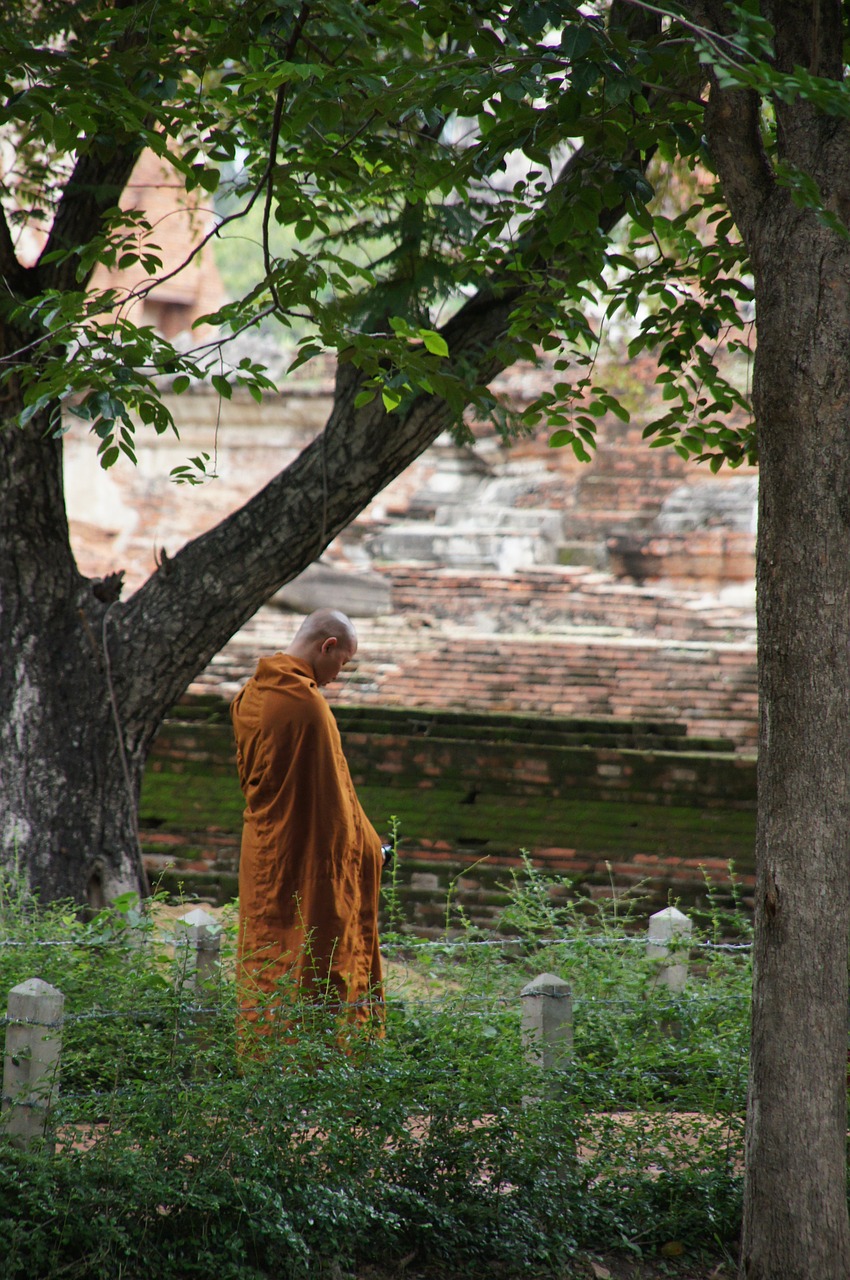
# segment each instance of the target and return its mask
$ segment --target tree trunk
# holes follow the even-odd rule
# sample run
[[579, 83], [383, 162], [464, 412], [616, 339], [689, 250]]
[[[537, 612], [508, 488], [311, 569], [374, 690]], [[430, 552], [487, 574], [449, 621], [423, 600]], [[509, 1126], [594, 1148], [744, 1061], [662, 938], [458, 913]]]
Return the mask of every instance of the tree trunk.
[[[0, 851], [3, 862], [16, 861], [44, 898], [96, 899], [144, 882], [135, 831], [136, 805], [146, 754], [164, 714], [216, 652], [276, 589], [307, 567], [380, 490], [453, 423], [457, 413], [435, 395], [420, 395], [401, 412], [386, 414], [379, 399], [358, 410], [353, 405], [362, 378], [352, 366], [339, 368], [333, 411], [322, 435], [244, 507], [171, 558], [126, 602], [105, 599], [78, 573], [69, 544], [61, 481], [61, 445], [46, 433], [46, 420], [20, 428], [15, 420], [23, 405], [6, 400], [0, 431], [0, 639], [5, 657], [0, 668]], [[81, 244], [119, 197], [142, 140], [124, 136], [104, 159], [94, 150], [80, 156], [57, 208], [53, 227], [38, 265], [25, 269], [17, 262], [12, 234], [0, 209], [0, 264], [9, 295], [20, 302], [46, 289], [79, 288], [80, 262], [54, 253]], [[514, 358], [515, 340], [509, 336], [518, 279], [507, 256], [501, 280], [490, 282], [440, 330], [450, 350], [446, 367], [481, 387]], [[537, 247], [533, 227], [521, 250], [526, 271], [535, 263], [563, 279], [601, 270], [603, 242], [594, 245], [595, 265], [581, 252], [551, 264], [547, 237]], [[611, 156], [582, 147], [568, 159], [547, 198], [561, 209], [598, 165], [609, 177]], [[646, 34], [657, 30], [659, 19], [622, 0], [612, 0], [611, 24]], [[625, 197], [619, 185], [608, 183], [613, 206], [599, 210], [600, 228], [607, 230], [623, 215]], [[39, 353], [31, 337], [0, 327], [0, 346]], [[644, 168], [646, 139], [618, 157], [630, 171]], [[540, 325], [551, 323], [546, 309]]]
[[760, 708], [755, 964], [742, 1273], [748, 1280], [847, 1280], [850, 1258], [845, 1165], [848, 983], [848, 923], [850, 919], [850, 353], [850, 247], [790, 204], [782, 193], [762, 208], [757, 244], [758, 345], [754, 390], [759, 435], [760, 499], [757, 568]]
[[126, 774], [111, 705], [104, 653], [104, 639], [109, 607], [95, 598], [91, 583], [78, 574], [69, 546], [61, 476], [61, 443], [47, 435], [45, 419], [22, 430], [13, 426], [0, 430], [0, 484], [4, 497], [0, 518], [0, 649], [4, 655], [0, 670], [0, 828], [3, 849], [45, 899], [69, 897], [94, 904], [140, 884], [134, 817], [142, 761], [130, 760]]
[[[709, 144], [731, 212], [747, 244], [755, 280], [757, 334], [753, 394], [758, 436], [760, 483], [757, 570], [760, 711], [753, 1002], [741, 1280], [845, 1280], [850, 1274], [850, 1237], [846, 1187], [848, 966], [850, 924], [850, 244], [813, 209], [798, 206], [776, 162], [815, 181], [825, 207], [847, 221], [850, 214], [850, 133], [846, 120], [828, 114], [795, 93], [771, 103], [777, 134], [766, 149], [762, 105], [754, 93], [719, 88], [714, 81], [706, 117]], [[841, 5], [834, 0], [769, 7], [775, 28], [773, 71], [796, 76], [801, 66], [839, 85], [843, 77]], [[694, 14], [722, 32], [729, 13], [715, 0], [696, 0]]]

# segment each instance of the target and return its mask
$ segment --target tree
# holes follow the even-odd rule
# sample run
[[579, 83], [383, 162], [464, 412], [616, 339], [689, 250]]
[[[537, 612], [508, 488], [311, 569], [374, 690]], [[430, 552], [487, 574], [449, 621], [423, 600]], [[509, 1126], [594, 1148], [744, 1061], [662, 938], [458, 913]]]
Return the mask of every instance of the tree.
[[[501, 418], [487, 381], [518, 356], [551, 349], [563, 377], [526, 417], [545, 414], [556, 442], [587, 454], [599, 413], [624, 411], [596, 379], [593, 316], [631, 314], [635, 346], [655, 346], [670, 410], [650, 428], [655, 440], [717, 465], [759, 455], [761, 479], [758, 573], [761, 702], [756, 956], [742, 1277], [843, 1279], [850, 1271], [845, 1171], [848, 854], [850, 539], [848, 113], [840, 4], [735, 5], [686, 0], [673, 12], [615, 2], [606, 17], [562, 3], [242, 3], [221, 16], [215, 3], [43, 3], [20, 4], [3, 37], [5, 170], [2, 198], [3, 428], [0, 432], [0, 639], [5, 657], [0, 674], [3, 845], [46, 896], [89, 897], [139, 882], [133, 813], [146, 752], [163, 713], [226, 639], [274, 589], [304, 568], [389, 479], [470, 407]], [[61, 499], [60, 401], [91, 422], [105, 465], [136, 449], [137, 423], [168, 430], [154, 375], [168, 374], [176, 390], [211, 371], [203, 350], [183, 355], [126, 322], [117, 296], [86, 293], [94, 263], [140, 252], [157, 272], [150, 228], [118, 208], [118, 195], [143, 145], [166, 157], [189, 188], [214, 190], [224, 163], [245, 158], [236, 192], [293, 230], [301, 248], [276, 262], [265, 239], [265, 282], [216, 318], [237, 329], [268, 313], [306, 328], [299, 359], [325, 348], [339, 353], [335, 403], [324, 434], [242, 510], [170, 559], [125, 603], [77, 573]], [[666, 212], [655, 204], [647, 169], [699, 162], [718, 177], [689, 210]], [[744, 343], [752, 291], [759, 325], [752, 384], [756, 429], [729, 426], [729, 410], [745, 402], [720, 354]], [[22, 264], [14, 236], [37, 221], [46, 231], [38, 261]], [[262, 393], [264, 372], [248, 364], [214, 381], [223, 396], [236, 379]], [[629, 243], [610, 234], [625, 214], [636, 226]], [[518, 153], [524, 165], [505, 182], [505, 169]]]
[[[598, 21], [577, 20], [571, 50], [548, 44], [551, 13], [536, 5], [410, 4], [393, 0], [363, 6], [332, 0], [312, 5], [263, 0], [222, 9], [215, 1], [20, 4], [4, 35], [3, 182], [0, 230], [3, 425], [0, 431], [1, 644], [9, 658], [0, 669], [0, 829], [6, 859], [16, 859], [43, 896], [98, 900], [143, 882], [134, 815], [145, 756], [163, 715], [198, 671], [271, 592], [305, 568], [384, 485], [473, 404], [481, 414], [498, 411], [486, 385], [493, 374], [561, 326], [573, 339], [594, 341], [580, 308], [582, 280], [602, 275], [605, 243], [599, 233], [639, 200], [645, 138], [626, 136], [634, 77], [613, 68], [617, 42]], [[211, 319], [237, 333], [267, 315], [299, 328], [301, 362], [322, 349], [339, 352], [335, 404], [323, 436], [242, 510], [162, 564], [131, 600], [118, 600], [117, 583], [87, 582], [74, 565], [62, 497], [62, 408], [90, 424], [102, 466], [135, 456], [140, 432], [172, 429], [156, 378], [167, 377], [177, 393], [206, 375], [223, 397], [242, 383], [258, 396], [272, 384], [250, 360], [222, 373], [217, 344], [182, 352], [128, 318], [130, 297], [90, 286], [95, 265], [144, 264], [154, 284], [161, 273], [155, 231], [138, 211], [123, 211], [118, 199], [144, 146], [168, 163], [189, 194], [216, 190], [226, 166], [237, 169], [230, 195], [263, 211], [265, 280]], [[560, 174], [551, 165], [567, 119], [578, 135], [597, 110], [588, 91], [604, 75], [622, 82], [607, 132], [588, 149], [568, 148]], [[272, 257], [271, 222], [292, 228], [298, 246], [281, 261]], [[573, 236], [572, 244], [551, 287], [549, 250]], [[508, 153], [523, 157], [522, 181], [504, 181]], [[28, 262], [18, 248], [35, 240], [39, 252]]]
[[[750, 24], [747, 55], [716, 59], [705, 120], [708, 139], [728, 206], [745, 241], [754, 273], [758, 331], [753, 387], [760, 476], [757, 576], [760, 698], [755, 970], [742, 1274], [750, 1279], [850, 1275], [845, 1162], [850, 804], [850, 673], [847, 650], [850, 615], [850, 240], [845, 226], [850, 205], [850, 137], [843, 51], [846, 30], [839, 3], [765, 6], [773, 31], [755, 13], [739, 14]], [[693, 6], [721, 52], [731, 24], [728, 9]]]

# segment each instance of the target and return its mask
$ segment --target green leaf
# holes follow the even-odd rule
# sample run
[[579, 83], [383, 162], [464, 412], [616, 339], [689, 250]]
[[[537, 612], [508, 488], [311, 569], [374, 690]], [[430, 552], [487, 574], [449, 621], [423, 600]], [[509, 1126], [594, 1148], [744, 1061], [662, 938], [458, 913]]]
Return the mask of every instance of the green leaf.
[[217, 190], [221, 179], [221, 173], [217, 168], [204, 166], [195, 166], [194, 172], [198, 182], [203, 189], [211, 193]]
[[587, 22], [574, 22], [565, 26], [561, 34], [560, 47], [566, 57], [571, 60], [583, 58], [593, 47], [595, 38]]
[[298, 354], [288, 367], [287, 372], [294, 372], [297, 368], [306, 363], [315, 356], [323, 354], [324, 348], [313, 342], [304, 342], [300, 348]]
[[441, 357], [447, 358], [449, 355], [449, 348], [444, 338], [436, 331], [424, 329], [420, 329], [418, 332], [427, 350], [432, 354]]

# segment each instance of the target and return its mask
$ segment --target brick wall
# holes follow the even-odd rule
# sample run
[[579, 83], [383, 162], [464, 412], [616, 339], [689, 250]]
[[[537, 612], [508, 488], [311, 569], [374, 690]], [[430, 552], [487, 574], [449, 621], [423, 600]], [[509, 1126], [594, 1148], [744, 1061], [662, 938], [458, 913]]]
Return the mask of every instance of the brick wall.
[[[716, 880], [721, 899], [729, 897], [728, 857], [720, 840], [712, 842], [711, 815], [751, 814], [755, 801], [755, 762], [726, 752], [722, 741], [689, 739], [682, 726], [635, 721], [552, 720], [337, 706], [336, 712], [355, 783], [377, 812], [392, 812], [403, 792], [450, 792], [453, 804], [462, 793], [508, 797], [531, 832], [540, 807], [579, 797], [585, 810], [596, 808], [598, 823], [611, 822], [610, 840], [597, 831], [589, 846], [571, 832], [575, 844], [528, 842], [533, 865], [575, 882], [588, 899], [641, 888], [648, 910], [666, 904], [670, 890], [692, 903], [705, 899], [705, 875]], [[225, 900], [235, 895], [242, 807], [225, 704], [210, 698], [185, 704], [162, 728], [150, 761], [142, 808], [142, 840], [149, 872], [169, 888]], [[489, 928], [506, 902], [505, 882], [522, 863], [520, 844], [494, 828], [483, 799], [475, 812], [477, 837], [404, 839], [398, 870], [398, 892], [411, 928], [426, 934], [444, 927], [448, 898], [475, 923]], [[659, 848], [658, 836], [623, 838], [620, 814], [626, 806], [677, 810], [680, 833], [669, 847]], [[746, 889], [752, 878], [745, 831], [737, 846], [740, 878]], [[681, 826], [684, 811], [693, 812], [692, 826]]]
[[[530, 713], [542, 716], [584, 716], [658, 719], [683, 723], [691, 735], [726, 736], [742, 754], [755, 751], [757, 737], [757, 690], [754, 621], [750, 610], [719, 605], [698, 607], [698, 599], [657, 587], [637, 587], [582, 568], [540, 569], [497, 575], [398, 565], [379, 567], [391, 584], [391, 613], [384, 617], [356, 619], [360, 640], [356, 671], [334, 687], [334, 700], [342, 705], [384, 705]], [[219, 653], [191, 689], [198, 693], [217, 690], [230, 697], [253, 670], [259, 655], [284, 648], [298, 619], [267, 606]]]

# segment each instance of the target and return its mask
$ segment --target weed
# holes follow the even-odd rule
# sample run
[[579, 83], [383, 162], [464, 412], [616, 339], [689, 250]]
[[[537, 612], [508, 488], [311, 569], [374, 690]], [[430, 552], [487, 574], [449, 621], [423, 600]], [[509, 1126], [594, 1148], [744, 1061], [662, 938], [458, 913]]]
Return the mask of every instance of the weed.
[[[741, 1122], [747, 1043], [748, 952], [718, 950], [736, 922], [711, 916], [695, 942], [694, 976], [680, 995], [658, 988], [637, 929], [636, 903], [584, 905], [527, 864], [514, 878], [499, 932], [486, 938], [469, 931], [429, 946], [396, 931], [385, 1037], [351, 1034], [341, 1049], [337, 1021], [316, 1007], [284, 1014], [299, 1033], [268, 1041], [261, 1062], [236, 1055], [232, 922], [225, 922], [222, 975], [203, 996], [203, 1035], [197, 1033], [198, 996], [151, 912], [129, 899], [85, 922], [67, 903], [40, 907], [9, 883], [0, 886], [0, 1001], [21, 980], [37, 975], [59, 987], [67, 997], [61, 1089], [54, 1119], [60, 1146], [19, 1152], [0, 1137], [0, 1244], [7, 1280], [28, 1276], [138, 1280], [296, 1280], [335, 1269], [417, 1260], [417, 1265], [518, 1275], [555, 1273], [579, 1249], [620, 1249], [651, 1254], [669, 1244], [722, 1251], [735, 1237], [740, 1209]], [[571, 983], [575, 1048], [552, 1100], [540, 1101], [537, 1068], [524, 1056], [518, 994], [531, 977], [548, 970]]]

